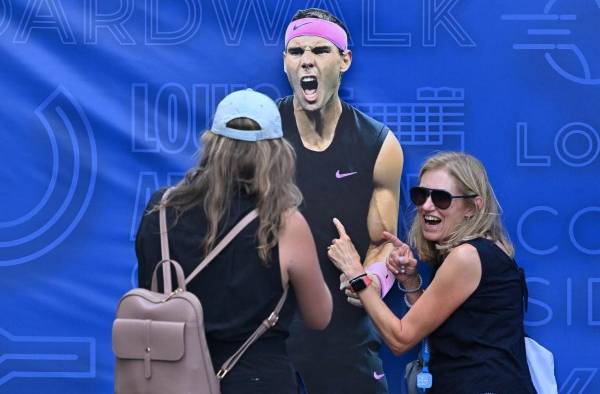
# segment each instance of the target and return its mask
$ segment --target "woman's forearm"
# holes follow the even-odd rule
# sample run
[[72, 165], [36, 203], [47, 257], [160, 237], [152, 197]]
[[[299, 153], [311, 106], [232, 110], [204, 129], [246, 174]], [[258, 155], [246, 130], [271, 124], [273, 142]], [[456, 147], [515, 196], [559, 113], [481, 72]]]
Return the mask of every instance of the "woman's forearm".
[[410, 342], [407, 337], [407, 334], [403, 328], [402, 320], [397, 317], [387, 306], [381, 299], [376, 290], [370, 286], [359, 293], [360, 299], [367, 313], [375, 325], [382, 337], [384, 341], [395, 355], [399, 355], [407, 351], [410, 347]]

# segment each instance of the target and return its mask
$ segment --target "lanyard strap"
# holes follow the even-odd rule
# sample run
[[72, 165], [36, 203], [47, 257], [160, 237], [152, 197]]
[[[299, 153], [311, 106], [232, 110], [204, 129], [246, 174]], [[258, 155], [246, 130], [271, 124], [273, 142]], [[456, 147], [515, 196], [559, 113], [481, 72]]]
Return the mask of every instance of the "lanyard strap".
[[417, 375], [417, 380], [416, 384], [418, 393], [426, 393], [428, 389], [432, 387], [433, 378], [430, 372], [429, 373], [428, 365], [430, 357], [430, 353], [428, 339], [427, 337], [423, 339], [421, 352], [422, 370]]
[[422, 350], [423, 367], [423, 371], [428, 372], [428, 365], [430, 358], [430, 352], [429, 348], [428, 339], [429, 338], [425, 337], [422, 342]]

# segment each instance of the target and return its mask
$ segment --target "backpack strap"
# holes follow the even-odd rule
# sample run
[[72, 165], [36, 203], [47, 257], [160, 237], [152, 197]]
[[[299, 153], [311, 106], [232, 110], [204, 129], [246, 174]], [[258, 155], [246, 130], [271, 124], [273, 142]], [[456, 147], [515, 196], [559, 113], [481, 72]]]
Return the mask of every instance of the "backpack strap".
[[185, 283], [187, 284], [210, 263], [241, 231], [251, 222], [259, 215], [257, 209], [254, 209], [241, 219], [220, 242], [214, 248], [201, 262], [191, 274], [185, 279]]
[[[199, 264], [189, 276], [185, 280], [186, 285], [205, 268], [241, 231], [258, 216], [258, 210], [254, 209], [244, 216], [230, 231], [215, 247]], [[163, 195], [161, 201], [161, 205], [159, 209], [159, 219], [161, 246], [161, 253], [162, 261], [170, 261], [170, 256], [168, 238], [168, 231], [166, 221], [166, 211], [164, 203], [172, 188], [169, 188]], [[163, 264], [163, 278], [164, 292], [169, 294], [172, 290], [171, 281], [171, 275], [170, 264]]]
[[[168, 238], [168, 231], [166, 221], [166, 215], [165, 202], [172, 189], [173, 188], [168, 188], [162, 196], [159, 211], [160, 240], [161, 240], [161, 262], [170, 261], [170, 256]], [[171, 271], [171, 263], [167, 264], [162, 264], [163, 282], [163, 292], [167, 294], [172, 292]], [[153, 287], [152, 291], [157, 291]]]
[[[279, 314], [285, 302], [288, 292], [288, 286], [286, 286], [274, 309], [270, 314], [230, 358], [221, 367], [216, 376], [220, 382], [239, 360], [249, 347], [257, 340], [268, 330], [276, 324], [279, 318]], [[250, 222], [252, 222], [258, 215], [257, 209], [254, 209], [241, 219], [204, 259], [200, 263], [194, 270], [185, 280], [186, 285], [198, 275]], [[162, 261], [170, 261], [168, 242], [168, 236], [166, 222], [166, 211], [163, 203], [171, 189], [168, 189], [163, 196], [159, 213], [161, 244]], [[171, 290], [171, 281], [164, 278], [171, 278], [170, 271], [170, 264], [163, 264], [163, 273], [165, 293], [168, 285], [170, 293]], [[166, 266], [169, 270], [164, 270]]]
[[274, 326], [277, 322], [279, 318], [279, 314], [285, 302], [289, 288], [287, 285], [284, 289], [283, 293], [273, 311], [250, 336], [230, 358], [224, 362], [216, 376], [219, 381], [224, 378], [226, 374], [230, 371], [250, 346], [263, 335], [266, 331]]

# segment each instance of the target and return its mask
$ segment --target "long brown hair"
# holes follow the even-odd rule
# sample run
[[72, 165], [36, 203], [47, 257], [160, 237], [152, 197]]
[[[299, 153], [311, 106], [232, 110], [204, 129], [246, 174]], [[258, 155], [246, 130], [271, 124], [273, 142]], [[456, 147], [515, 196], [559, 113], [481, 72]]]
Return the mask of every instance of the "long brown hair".
[[[166, 206], [175, 208], [177, 215], [197, 206], [202, 206], [208, 222], [208, 231], [203, 241], [204, 253], [208, 254], [223, 231], [222, 225], [229, 215], [229, 208], [235, 193], [242, 191], [254, 197], [258, 208], [259, 224], [257, 236], [259, 257], [266, 265], [269, 261], [270, 251], [277, 244], [284, 212], [299, 206], [302, 200], [302, 194], [294, 182], [295, 174], [295, 153], [291, 145], [283, 138], [262, 140], [254, 142], [237, 140], [215, 134], [207, 129], [201, 138], [202, 146], [198, 165], [187, 172], [184, 178], [171, 192], [165, 202]], [[256, 130], [260, 128], [253, 120], [245, 118], [236, 118], [227, 125], [240, 130]]]
[[421, 219], [416, 215], [413, 221], [409, 234], [410, 243], [416, 250], [420, 258], [426, 261], [434, 262], [441, 256], [449, 253], [451, 249], [469, 240], [481, 237], [487, 238], [495, 242], [500, 242], [510, 256], [514, 256], [514, 248], [502, 223], [500, 215], [501, 209], [489, 180], [485, 169], [481, 162], [473, 156], [459, 152], [441, 152], [425, 160], [419, 174], [419, 181], [426, 171], [443, 169], [456, 181], [460, 194], [475, 194], [481, 197], [483, 204], [481, 208], [476, 205], [473, 199], [465, 199], [464, 203], [473, 210], [473, 216], [465, 219], [452, 231], [448, 239], [440, 243], [435, 243], [427, 240], [423, 237]]

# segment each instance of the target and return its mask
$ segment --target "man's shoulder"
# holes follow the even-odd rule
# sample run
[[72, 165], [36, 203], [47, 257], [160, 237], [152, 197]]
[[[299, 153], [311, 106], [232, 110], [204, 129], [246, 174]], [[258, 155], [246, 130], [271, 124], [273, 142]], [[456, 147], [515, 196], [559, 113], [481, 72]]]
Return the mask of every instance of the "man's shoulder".
[[365, 138], [371, 140], [373, 139], [378, 142], [378, 146], [382, 144], [386, 137], [389, 129], [385, 124], [377, 120], [365, 113], [355, 106], [342, 101], [342, 105], [346, 108], [343, 109], [349, 113], [348, 119], [352, 122], [358, 132]]

